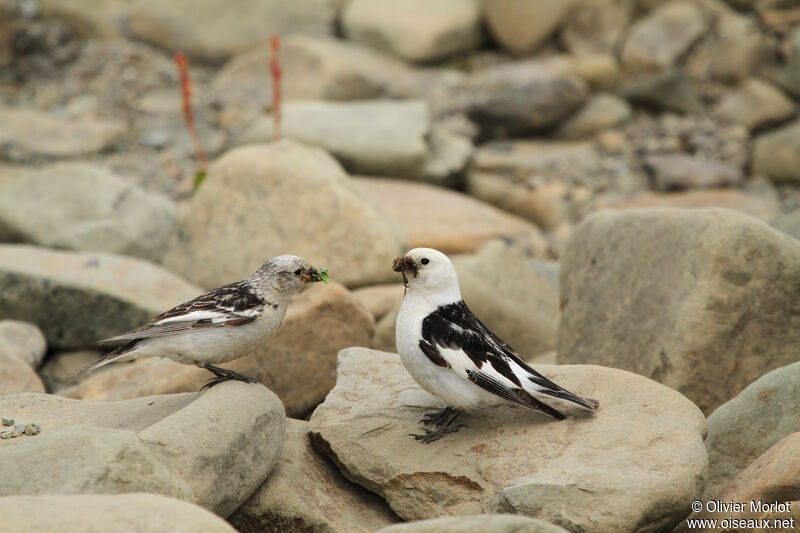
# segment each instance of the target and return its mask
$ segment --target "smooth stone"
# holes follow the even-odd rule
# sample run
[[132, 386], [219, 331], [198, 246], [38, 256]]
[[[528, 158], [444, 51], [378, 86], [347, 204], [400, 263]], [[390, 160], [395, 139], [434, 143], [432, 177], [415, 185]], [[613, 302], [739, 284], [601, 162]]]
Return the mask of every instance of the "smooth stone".
[[668, 193], [647, 191], [630, 197], [608, 197], [599, 199], [595, 205], [595, 210], [606, 209], [626, 210], [633, 209], [670, 208], [698, 209], [719, 208], [735, 210], [760, 220], [769, 221], [775, 218], [780, 211], [780, 207], [776, 195], [756, 192], [750, 192], [733, 189], [709, 189], [707, 190], [692, 190]]
[[44, 531], [57, 531], [65, 533], [107, 532], [128, 533], [161, 533], [166, 530], [189, 533], [236, 533], [235, 529], [214, 513], [193, 504], [155, 494], [134, 493], [128, 494], [45, 495], [27, 496], [9, 496], [0, 498], [0, 512], [5, 518], [6, 523], [13, 521], [15, 533], [40, 533]]
[[554, 135], [559, 138], [570, 139], [578, 139], [588, 137], [600, 131], [620, 125], [628, 121], [632, 116], [632, 108], [625, 100], [609, 93], [598, 93], [589, 100], [574, 114], [555, 130]]
[[662, 191], [680, 189], [698, 189], [740, 185], [744, 178], [741, 169], [729, 164], [681, 153], [661, 154], [644, 156], [644, 164], [653, 175], [654, 181], [654, 189]]
[[556, 32], [570, 13], [575, 5], [575, 0], [483, 0], [482, 5], [484, 18], [493, 37], [507, 50], [515, 54], [527, 54], [533, 52]]
[[[579, 223], [561, 260], [561, 293], [562, 311], [557, 350], [559, 363], [608, 365], [641, 374], [680, 391], [708, 414], [766, 372], [796, 361], [797, 353], [792, 337], [798, 301], [791, 296], [796, 277], [800, 274], [800, 243], [755, 219], [730, 210], [653, 209], [596, 212]], [[623, 286], [625, 298], [619, 298]]]
[[631, 2], [620, 2], [616, 0], [581, 0], [576, 8], [572, 10], [564, 25], [561, 35], [561, 39], [568, 50], [573, 54], [577, 55], [614, 54], [633, 16], [633, 6]]
[[[326, 150], [336, 157], [349, 172], [356, 173], [415, 177], [422, 174], [428, 149], [426, 138], [431, 129], [430, 114], [427, 104], [419, 100], [401, 101], [376, 100], [352, 102], [333, 102], [315, 101], [287, 102], [283, 107], [280, 131], [282, 136]], [[263, 116], [257, 120], [236, 140], [236, 144], [268, 142], [274, 138], [275, 123], [273, 116]]]
[[[208, 178], [194, 196], [180, 227], [178, 238], [165, 258], [165, 264], [202, 286], [212, 288], [249, 275], [269, 257], [290, 252], [304, 257], [313, 264], [327, 267], [333, 280], [351, 287], [394, 281], [394, 273], [387, 266], [404, 251], [404, 245], [395, 227], [361, 196], [339, 164], [328, 153], [288, 140], [273, 143], [235, 148], [217, 159], [210, 169]], [[365, 253], [363, 247], [352, 243], [369, 243], [369, 253]], [[297, 201], [286, 202], [286, 194], [293, 195]]]
[[143, 260], [103, 253], [58, 251], [26, 245], [0, 245], [0, 318], [20, 319], [38, 325], [52, 349], [79, 349], [95, 346], [98, 341], [141, 326], [154, 316], [200, 294], [201, 290], [168, 271]]
[[576, 74], [569, 61], [560, 57], [544, 59], [534, 59], [495, 65], [477, 70], [468, 77], [462, 91], [467, 115], [486, 133], [501, 132], [507, 134], [538, 132], [555, 125], [574, 111], [588, 98], [589, 92], [585, 82]]
[[[126, 13], [125, 24], [130, 35], [138, 39], [171, 51], [183, 51], [192, 58], [212, 62], [221, 62], [236, 54], [247, 50], [267, 41], [273, 35], [284, 35], [295, 33], [318, 35], [334, 34], [336, 13], [330, 0], [294, 0], [287, 2], [280, 0], [173, 0], [167, 3], [156, 0], [135, 0], [130, 3]], [[197, 31], [211, 27], [214, 31]]]
[[651, 12], [633, 24], [621, 52], [621, 59], [625, 69], [636, 70], [663, 70], [675, 64], [708, 29], [702, 9], [693, 2], [675, 1], [664, 2]]
[[401, 286], [397, 284], [385, 284], [365, 287], [355, 289], [352, 293], [354, 298], [365, 308], [372, 314], [376, 321], [380, 319], [400, 305], [403, 295], [403, 290]]
[[724, 96], [715, 109], [715, 114], [719, 117], [730, 122], [740, 124], [751, 130], [787, 119], [795, 113], [795, 103], [778, 88], [768, 82], [755, 78], [749, 78], [743, 82], [741, 86]]
[[757, 136], [754, 141], [752, 168], [754, 174], [767, 177], [775, 182], [784, 183], [795, 183], [800, 182], [800, 121], [796, 121]]
[[354, 184], [364, 197], [401, 230], [408, 248], [429, 247], [437, 249], [447, 254], [474, 252], [490, 239], [501, 237], [519, 237], [527, 234], [535, 238], [542, 239], [538, 229], [530, 223], [462, 193], [430, 185], [405, 181], [369, 177], [354, 179]]
[[[282, 65], [281, 94], [284, 101], [301, 100], [328, 100], [339, 101], [377, 99], [387, 97], [412, 97], [420, 93], [416, 72], [402, 61], [359, 44], [331, 37], [295, 34], [282, 38], [280, 52]], [[223, 107], [224, 123], [228, 126], [239, 125], [261, 114], [273, 104], [272, 86], [263, 82], [271, 78], [269, 61], [271, 45], [267, 43], [237, 55], [224, 65], [214, 78], [214, 88]]]
[[173, 201], [164, 195], [144, 190], [107, 169], [89, 163], [72, 162], [53, 164], [34, 168], [16, 167], [0, 167], [0, 239], [12, 242], [24, 242], [61, 249], [117, 253], [155, 261], [160, 260], [178, 225], [178, 210]]
[[334, 465], [314, 449], [309, 438], [307, 421], [290, 419], [288, 423], [286, 442], [280, 459], [267, 480], [228, 520], [242, 533], [260, 533], [264, 531], [312, 531], [324, 533], [334, 533], [343, 531], [355, 533], [371, 533], [398, 520], [383, 500], [361, 487], [350, 482], [341, 475]]
[[0, 106], [0, 123], [4, 124], [0, 132], [0, 158], [16, 162], [27, 162], [59, 158], [66, 158], [90, 155], [110, 150], [116, 146], [125, 134], [126, 128], [123, 123], [113, 120], [76, 119], [58, 116], [34, 110]]
[[437, 61], [456, 54], [476, 49], [483, 41], [480, 0], [350, 0], [344, 8], [341, 17], [342, 28], [345, 36], [349, 39], [395, 55], [408, 61], [424, 63]]
[[381, 529], [376, 533], [482, 533], [491, 531], [493, 533], [567, 533], [565, 529], [541, 520], [520, 516], [496, 514], [438, 518], [394, 525]]
[[730, 482], [761, 455], [785, 437], [800, 430], [800, 415], [794, 407], [800, 399], [800, 361], [767, 373], [749, 385], [736, 396], [716, 409], [708, 418], [708, 434], [706, 440], [710, 462], [710, 475], [706, 488], [706, 498], [716, 498]]
[[17, 320], [7, 319], [0, 321], [0, 353], [14, 355], [32, 367], [37, 368], [42, 364], [47, 348], [47, 343], [43, 333], [35, 324]]
[[0, 411], [22, 422], [36, 422], [41, 428], [40, 435], [0, 441], [0, 464], [17, 466], [7, 470], [0, 491], [0, 496], [23, 495], [150, 492], [196, 503], [224, 517], [232, 513], [259, 487], [277, 462], [283, 447], [286, 423], [283, 407], [277, 397], [261, 385], [227, 382], [213, 387], [201, 395], [193, 394], [154, 396], [119, 402], [78, 401], [45, 394], [20, 394], [0, 398]]
[[399, 516], [406, 520], [500, 512], [533, 516], [573, 531], [633, 531], [641, 524], [651, 524], [653, 529], [668, 530], [688, 514], [691, 501], [701, 496], [708, 460], [703, 441], [706, 423], [701, 412], [685, 397], [650, 380], [625, 371], [595, 366], [536, 366], [539, 371], [569, 389], [599, 399], [600, 409], [592, 416], [581, 416], [571, 410], [568, 420], [556, 422], [513, 406], [480, 409], [462, 416], [467, 427], [429, 446], [416, 442], [407, 434], [420, 432], [419, 419], [430, 410], [442, 408], [440, 401], [421, 390], [404, 370], [397, 355], [353, 347], [340, 353], [338, 384], [312, 416], [308, 427], [315, 447], [332, 459], [347, 478], [381, 495]]

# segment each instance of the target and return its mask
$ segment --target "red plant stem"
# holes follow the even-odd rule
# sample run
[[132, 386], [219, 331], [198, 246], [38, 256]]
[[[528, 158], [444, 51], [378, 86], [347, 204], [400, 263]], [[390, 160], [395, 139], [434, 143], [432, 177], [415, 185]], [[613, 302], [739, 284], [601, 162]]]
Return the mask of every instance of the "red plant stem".
[[274, 34], [270, 39], [270, 72], [272, 80], [272, 108], [274, 119], [274, 138], [280, 138], [280, 131], [282, 115], [282, 104], [281, 85], [282, 71], [280, 63], [280, 37]]
[[202, 147], [195, 123], [193, 113], [192, 103], [191, 99], [192, 95], [192, 86], [188, 71], [189, 67], [188, 59], [183, 52], [178, 51], [174, 55], [174, 59], [179, 75], [182, 100], [182, 108], [187, 128], [194, 145], [196, 156], [201, 165], [201, 170], [205, 172], [207, 170], [208, 160], [205, 152]]

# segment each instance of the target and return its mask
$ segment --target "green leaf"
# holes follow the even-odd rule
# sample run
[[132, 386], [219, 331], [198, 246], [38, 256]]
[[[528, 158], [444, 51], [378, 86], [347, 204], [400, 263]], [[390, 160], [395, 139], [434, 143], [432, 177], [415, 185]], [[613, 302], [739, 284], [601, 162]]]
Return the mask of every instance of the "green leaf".
[[327, 268], [323, 267], [321, 268], [320, 268], [316, 276], [314, 277], [315, 281], [321, 281], [326, 284], [328, 284], [330, 280], [330, 279]]
[[197, 191], [207, 177], [207, 172], [204, 170], [199, 170], [195, 175], [193, 186], [193, 192]]

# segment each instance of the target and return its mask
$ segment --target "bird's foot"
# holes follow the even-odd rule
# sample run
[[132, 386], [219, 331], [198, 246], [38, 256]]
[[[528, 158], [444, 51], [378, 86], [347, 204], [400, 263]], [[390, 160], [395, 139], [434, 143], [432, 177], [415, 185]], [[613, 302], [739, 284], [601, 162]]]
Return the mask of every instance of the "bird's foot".
[[231, 370], [225, 369], [208, 364], [206, 364], [202, 367], [213, 373], [215, 377], [206, 382], [201, 389], [201, 392], [223, 382], [233, 380], [249, 383], [258, 383], [261, 381], [257, 378], [243, 375]]
[[425, 434], [408, 434], [414, 437], [416, 441], [420, 441], [424, 444], [432, 443], [440, 439], [446, 434], [458, 432], [463, 427], [468, 427], [464, 424], [460, 424], [453, 426], [442, 426], [435, 430], [431, 430], [426, 428], [422, 429]]
[[449, 418], [459, 411], [450, 407], [447, 407], [442, 410], [427, 414], [418, 422], [425, 425], [434, 425], [438, 428], [447, 422]]
[[452, 425], [460, 415], [462, 411], [449, 407], [440, 411], [426, 415], [419, 423], [427, 425], [435, 425], [437, 429], [433, 430], [427, 428], [423, 428], [424, 434], [409, 434], [419, 441], [425, 444], [434, 442], [449, 433], [455, 433], [462, 427], [468, 427], [464, 424]]

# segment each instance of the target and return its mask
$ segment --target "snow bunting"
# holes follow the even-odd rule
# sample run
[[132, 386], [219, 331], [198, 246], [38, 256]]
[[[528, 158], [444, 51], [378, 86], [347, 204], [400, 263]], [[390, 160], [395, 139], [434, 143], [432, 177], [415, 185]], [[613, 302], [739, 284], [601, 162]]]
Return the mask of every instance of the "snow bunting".
[[180, 363], [197, 365], [210, 371], [215, 375], [203, 388], [231, 379], [253, 383], [259, 380], [212, 365], [230, 361], [248, 354], [256, 347], [279, 330], [292, 296], [302, 290], [311, 282], [328, 280], [326, 269], [317, 270], [302, 258], [290, 255], [281, 255], [269, 260], [247, 279], [220, 287], [177, 306], [156, 317], [142, 327], [102, 341], [101, 343], [126, 341], [124, 344], [85, 367], [81, 374], [113, 362], [156, 356], [166, 357]]
[[592, 412], [599, 406], [597, 401], [571, 393], [546, 378], [529, 366], [512, 348], [493, 333], [473, 314], [462, 299], [456, 271], [447, 256], [434, 249], [416, 248], [394, 261], [393, 270], [402, 274], [406, 290], [396, 322], [396, 346], [403, 365], [421, 387], [448, 404], [444, 410], [426, 416], [420, 423], [436, 426], [436, 430], [424, 429], [423, 435], [412, 435], [426, 444], [437, 440], [445, 434], [457, 431], [462, 426], [453, 424], [463, 410], [508, 401], [536, 410], [559, 420], [566, 416], [542, 400], [566, 400]]

